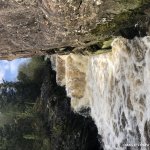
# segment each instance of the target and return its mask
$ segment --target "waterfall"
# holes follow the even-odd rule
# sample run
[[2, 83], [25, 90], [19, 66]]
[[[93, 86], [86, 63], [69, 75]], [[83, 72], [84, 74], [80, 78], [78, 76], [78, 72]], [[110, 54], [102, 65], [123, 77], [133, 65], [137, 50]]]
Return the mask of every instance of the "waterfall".
[[112, 44], [112, 52], [110, 53], [92, 57], [89, 60], [89, 65], [87, 75], [87, 81], [90, 94], [91, 95], [90, 100], [91, 115], [95, 122], [97, 126], [99, 134], [102, 136], [105, 150], [117, 150], [115, 149], [123, 150], [129, 147], [136, 150], [141, 148], [142, 150], [150, 148], [150, 142], [150, 133], [149, 135], [150, 127], [150, 68], [150, 37], [146, 37], [141, 39], [135, 38], [134, 40], [116, 39]]
[[112, 46], [112, 52], [107, 53], [99, 55], [91, 56], [84, 56], [71, 54], [68, 56], [57, 56], [55, 64], [57, 75], [57, 80], [58, 84], [66, 86], [66, 90], [69, 97], [71, 97], [71, 103], [72, 107], [75, 111], [79, 111], [83, 107], [89, 107], [91, 110], [91, 117], [93, 118], [98, 129], [98, 133], [102, 136], [103, 141], [105, 150], [125, 150], [128, 146], [132, 150], [139, 150], [137, 149], [145, 150], [150, 149], [150, 80], [150, 37], [145, 37], [143, 38], [136, 38], [132, 40], [128, 40], [123, 38], [118, 38], [113, 41]]

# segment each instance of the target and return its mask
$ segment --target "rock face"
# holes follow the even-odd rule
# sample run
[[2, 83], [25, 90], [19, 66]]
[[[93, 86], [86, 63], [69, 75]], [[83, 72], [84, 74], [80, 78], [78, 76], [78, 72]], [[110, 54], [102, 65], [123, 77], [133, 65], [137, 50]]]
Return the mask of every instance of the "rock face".
[[[102, 0], [59, 0], [61, 1], [55, 0], [0, 0], [0, 59], [13, 59], [17, 57], [29, 57], [33, 55], [39, 55], [47, 53], [56, 53], [60, 52], [64, 53], [67, 51], [71, 51], [75, 48], [77, 51], [91, 45], [95, 44], [108, 38], [118, 33], [120, 29], [125, 28], [125, 23], [127, 27], [132, 26], [136, 23], [141, 27], [145, 29], [145, 27], [148, 23], [149, 17], [149, 7], [150, 3], [149, 0], [134, 0], [131, 2], [127, 1], [109, 0], [106, 1]], [[139, 12], [144, 12], [143, 14]]]

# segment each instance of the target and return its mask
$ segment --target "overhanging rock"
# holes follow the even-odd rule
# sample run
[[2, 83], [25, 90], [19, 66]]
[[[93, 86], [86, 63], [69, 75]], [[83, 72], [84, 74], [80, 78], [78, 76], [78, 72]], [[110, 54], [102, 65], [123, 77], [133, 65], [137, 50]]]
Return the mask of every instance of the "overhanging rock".
[[77, 53], [79, 49], [84, 49], [87, 45], [89, 46], [109, 38], [117, 33], [118, 33], [119, 29], [128, 26], [133, 25], [136, 23], [142, 22], [142, 26], [148, 25], [149, 12], [149, 8], [150, 4], [149, 0], [132, 0], [131, 2], [127, 1], [115, 0], [106, 0], [108, 1], [100, 0], [4, 0], [0, 0], [0, 59], [13, 59], [17, 57], [29, 57], [35, 55], [42, 55], [48, 53], [64, 53], [62, 49], [66, 50], [69, 46], [69, 52], [75, 48]]

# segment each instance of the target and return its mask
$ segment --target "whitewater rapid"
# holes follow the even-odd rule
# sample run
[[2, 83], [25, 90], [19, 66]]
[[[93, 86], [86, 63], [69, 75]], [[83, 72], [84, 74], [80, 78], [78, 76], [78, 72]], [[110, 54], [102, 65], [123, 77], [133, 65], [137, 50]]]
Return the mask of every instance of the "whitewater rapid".
[[150, 121], [149, 123], [150, 115], [150, 37], [146, 37], [144, 38], [136, 38], [133, 40], [119, 39], [115, 39], [112, 45], [112, 52], [110, 53], [92, 57], [89, 61], [89, 65], [87, 75], [87, 81], [90, 94], [91, 95], [90, 100], [91, 115], [97, 125], [99, 134], [101, 135], [104, 143], [104, 148], [107, 150], [114, 150], [116, 149], [123, 150], [129, 147], [136, 150], [141, 148], [142, 150], [150, 148], [149, 142], [150, 138]]
[[[150, 37], [146, 37], [142, 38], [136, 38], [132, 40], [128, 40], [123, 38], [118, 38], [113, 41], [112, 46], [112, 52], [94, 56], [86, 56], [76, 55], [72, 54], [68, 56], [57, 56], [55, 60], [55, 69], [57, 73], [57, 82], [61, 85], [65, 85], [68, 96], [71, 97], [71, 103], [72, 107], [75, 111], [79, 111], [82, 107], [89, 107], [91, 110], [91, 116], [95, 122], [98, 129], [98, 133], [101, 135], [105, 150], [126, 150], [128, 146], [133, 150], [146, 150], [150, 149]], [[60, 61], [62, 63], [57, 63]]]

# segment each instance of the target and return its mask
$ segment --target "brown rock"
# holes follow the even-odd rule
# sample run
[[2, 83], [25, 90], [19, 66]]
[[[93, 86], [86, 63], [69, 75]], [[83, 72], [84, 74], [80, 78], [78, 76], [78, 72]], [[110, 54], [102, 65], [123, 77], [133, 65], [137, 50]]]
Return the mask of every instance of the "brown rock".
[[[95, 28], [96, 28], [97, 24], [105, 26], [114, 19], [114, 16], [119, 15], [123, 12], [127, 12], [129, 10], [133, 10], [140, 7], [141, 8], [142, 4], [140, 1], [134, 0], [131, 2], [123, 2], [116, 0], [106, 0], [108, 1], [100, 0], [50, 0], [0, 0], [0, 59], [10, 59], [17, 57], [28, 57], [34, 55], [41, 55], [47, 53], [52, 53], [59, 52], [59, 48], [66, 47], [71, 47], [75, 48], [80, 47], [86, 47], [86, 44], [94, 41], [105, 40], [103, 39], [109, 36], [105, 35], [101, 35], [101, 29], [100, 31], [96, 30], [96, 32], [100, 32], [99, 35], [97, 35], [90, 31]], [[146, 0], [144, 3], [150, 4]], [[108, 27], [108, 31], [112, 28]]]

